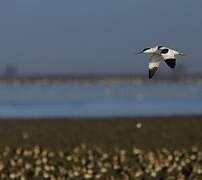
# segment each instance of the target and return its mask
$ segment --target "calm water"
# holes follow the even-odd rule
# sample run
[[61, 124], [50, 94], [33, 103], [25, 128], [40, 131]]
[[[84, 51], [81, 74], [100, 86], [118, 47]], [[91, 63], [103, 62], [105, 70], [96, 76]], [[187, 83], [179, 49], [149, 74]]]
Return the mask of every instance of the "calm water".
[[61, 117], [77, 116], [81, 117], [86, 116], [139, 116], [162, 115], [171, 115], [202, 114], [202, 82], [186, 83], [157, 83], [129, 82], [104, 82], [102, 83], [96, 83], [92, 84], [88, 83], [74, 83], [64, 84], [60, 83], [50, 84], [29, 84], [25, 85], [11, 84], [0, 84], [0, 117], [48, 117], [63, 116]]

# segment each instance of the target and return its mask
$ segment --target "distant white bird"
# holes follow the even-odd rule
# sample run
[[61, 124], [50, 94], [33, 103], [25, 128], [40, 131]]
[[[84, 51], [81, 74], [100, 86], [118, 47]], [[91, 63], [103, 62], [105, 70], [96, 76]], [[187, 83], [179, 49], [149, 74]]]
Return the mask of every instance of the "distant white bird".
[[158, 68], [160, 64], [161, 58], [163, 58], [167, 65], [171, 68], [175, 68], [176, 64], [176, 55], [179, 55], [184, 56], [185, 54], [169, 48], [161, 46], [156, 46], [152, 48], [146, 48], [142, 50], [143, 51], [136, 53], [139, 54], [143, 53], [147, 54], [151, 54], [149, 61], [149, 79], [151, 79], [154, 75]]

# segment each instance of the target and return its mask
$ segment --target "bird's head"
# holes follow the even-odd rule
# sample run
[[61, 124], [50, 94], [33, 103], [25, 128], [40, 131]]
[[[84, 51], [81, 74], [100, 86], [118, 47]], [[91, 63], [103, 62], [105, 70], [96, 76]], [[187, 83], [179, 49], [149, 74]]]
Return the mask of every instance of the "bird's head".
[[148, 53], [152, 53], [152, 51], [153, 53], [152, 48], [144, 48], [144, 49], [137, 53], [136, 54]]

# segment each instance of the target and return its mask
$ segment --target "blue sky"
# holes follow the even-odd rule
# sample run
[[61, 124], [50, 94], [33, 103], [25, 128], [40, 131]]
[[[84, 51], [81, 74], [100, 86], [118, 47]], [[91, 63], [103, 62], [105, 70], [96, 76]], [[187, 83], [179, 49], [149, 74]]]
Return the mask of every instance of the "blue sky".
[[[53, 0], [0, 0], [0, 60], [1, 64], [0, 71], [1, 73], [7, 64], [15, 64], [21, 73], [120, 73], [147, 72], [148, 60], [147, 56], [134, 56], [133, 53], [145, 47], [160, 45], [171, 47], [191, 53], [188, 57], [179, 59], [178, 63], [185, 65], [190, 72], [202, 72], [202, 66], [201, 54], [202, 46], [202, 26], [201, 22], [202, 16], [201, 9], [202, 5], [202, 1], [181, 0], [177, 1], [171, 0], [167, 1], [153, 0], [100, 0]], [[163, 63], [161, 68], [167, 68]]]

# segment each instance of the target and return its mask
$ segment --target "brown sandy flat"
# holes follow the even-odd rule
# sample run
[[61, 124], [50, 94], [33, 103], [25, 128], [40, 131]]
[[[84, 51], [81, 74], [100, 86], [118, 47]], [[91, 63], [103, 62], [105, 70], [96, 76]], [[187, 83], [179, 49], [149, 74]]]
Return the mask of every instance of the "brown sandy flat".
[[[193, 145], [196, 145], [202, 148], [202, 117], [174, 117], [140, 118], [121, 118], [92, 118], [80, 119], [74, 118], [54, 119], [36, 119], [0, 120], [0, 149], [5, 147], [6, 145], [15, 147], [19, 145], [28, 146], [35, 144], [38, 144], [44, 147], [51, 148], [62, 148], [69, 149], [82, 143], [86, 143], [91, 146], [98, 145], [104, 148], [110, 149], [116, 146], [127, 148], [130, 148], [134, 146], [142, 148], [149, 149], [164, 147], [173, 148], [188, 148]], [[136, 125], [141, 122], [142, 127], [138, 129]]]

